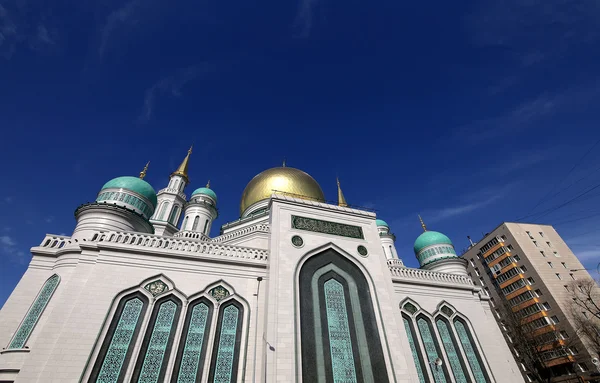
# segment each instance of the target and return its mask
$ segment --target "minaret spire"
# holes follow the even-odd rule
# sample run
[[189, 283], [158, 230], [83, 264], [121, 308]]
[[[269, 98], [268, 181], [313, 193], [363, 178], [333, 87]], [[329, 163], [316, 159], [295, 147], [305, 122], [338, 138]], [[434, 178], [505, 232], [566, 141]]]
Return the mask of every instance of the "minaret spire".
[[207, 187], [209, 190], [210, 186], [210, 181], [209, 179], [206, 185], [206, 189]]
[[186, 156], [180, 165], [175, 172], [172, 173], [171, 176], [177, 175], [182, 177], [187, 182], [185, 183], [189, 183], [188, 174], [188, 164], [190, 156], [192, 152], [193, 144], [189, 149]]
[[284, 158], [283, 160], [282, 167], [286, 167], [286, 159]]
[[425, 233], [427, 230], [426, 226], [423, 220], [420, 215], [418, 215], [421, 225]]
[[143, 180], [145, 177], [147, 173], [148, 167], [150, 163], [150, 161], [147, 162], [147, 163], [141, 172], [140, 171], [139, 178]]
[[348, 205], [341, 189], [340, 182], [338, 177], [336, 177], [337, 186], [338, 192], [338, 206], [345, 207], [349, 206]]

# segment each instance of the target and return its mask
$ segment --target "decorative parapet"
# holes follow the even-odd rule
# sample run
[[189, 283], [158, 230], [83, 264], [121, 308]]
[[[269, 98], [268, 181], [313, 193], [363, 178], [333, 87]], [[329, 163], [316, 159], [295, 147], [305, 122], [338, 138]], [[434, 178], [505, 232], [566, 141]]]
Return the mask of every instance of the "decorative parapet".
[[211, 241], [210, 237], [209, 237], [203, 233], [191, 231], [179, 231], [172, 236], [176, 238], [192, 239], [196, 239], [202, 241]]
[[268, 224], [264, 224], [260, 223], [262, 224], [257, 224], [240, 229], [232, 232], [215, 237], [209, 240], [212, 242], [220, 243], [229, 241], [249, 234], [256, 233], [263, 233], [268, 234], [270, 230]]
[[93, 235], [92, 239], [82, 240], [73, 240], [68, 237], [52, 235], [47, 235], [38, 248], [51, 250], [61, 248], [76, 242], [95, 243], [111, 243], [124, 245], [138, 248], [161, 249], [191, 255], [200, 255], [215, 256], [255, 262], [266, 265], [268, 258], [268, 250], [246, 247], [226, 245], [212, 242], [203, 241], [128, 232], [99, 232]]
[[156, 193], [159, 194], [166, 192], [178, 195], [181, 198], [185, 200], [187, 200], [186, 196], [182, 191], [181, 193], [178, 189], [172, 188], [164, 188], [158, 191], [160, 192]]
[[391, 267], [405, 267], [403, 263], [400, 259], [388, 259], [387, 262], [388, 266]]
[[380, 237], [385, 238], [391, 238], [394, 242], [396, 241], [396, 237], [393, 233], [387, 232], [380, 232], [379, 235]]
[[468, 287], [472, 288], [475, 287], [473, 283], [469, 277], [455, 274], [403, 267], [397, 265], [397, 260], [392, 259], [387, 260], [388, 266], [394, 282], [410, 282], [415, 283], [434, 284], [456, 285]]

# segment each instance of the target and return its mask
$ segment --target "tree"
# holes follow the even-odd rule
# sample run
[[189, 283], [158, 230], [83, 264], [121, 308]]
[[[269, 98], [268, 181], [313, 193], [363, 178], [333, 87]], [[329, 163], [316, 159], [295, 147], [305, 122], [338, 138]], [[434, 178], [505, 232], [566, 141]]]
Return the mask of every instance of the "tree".
[[570, 308], [570, 313], [576, 326], [577, 333], [582, 337], [587, 346], [591, 348], [596, 357], [600, 357], [600, 288], [595, 280], [590, 278], [582, 280], [578, 280], [571, 282], [568, 288], [571, 297]]

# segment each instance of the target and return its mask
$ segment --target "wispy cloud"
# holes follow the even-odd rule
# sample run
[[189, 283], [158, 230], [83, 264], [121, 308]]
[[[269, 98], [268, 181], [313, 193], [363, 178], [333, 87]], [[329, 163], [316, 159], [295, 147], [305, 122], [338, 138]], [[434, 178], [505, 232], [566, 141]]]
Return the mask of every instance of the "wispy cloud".
[[7, 197], [4, 197], [3, 202], [7, 204], [11, 204], [13, 201], [13, 197], [9, 196], [5, 196]]
[[299, 37], [309, 37], [313, 24], [314, 12], [319, 0], [300, 0], [299, 7], [296, 15], [295, 26], [298, 30], [297, 35]]
[[118, 9], [109, 14], [104, 25], [101, 29], [101, 40], [98, 52], [99, 56], [102, 57], [106, 51], [113, 32], [122, 25], [126, 25], [133, 22], [133, 17], [136, 11], [139, 7], [141, 3], [139, 0], [130, 0]]
[[34, 11], [26, 8], [27, 3], [23, 2], [17, 2], [11, 7], [0, 5], [0, 56], [6, 59], [10, 59], [20, 45], [27, 47], [34, 51], [42, 51], [51, 46], [55, 45], [58, 34], [56, 28], [50, 28], [46, 23], [48, 18], [41, 16], [39, 8]]
[[18, 249], [16, 241], [11, 237], [7, 235], [2, 235], [0, 238], [0, 253], [5, 256], [8, 256], [9, 260], [14, 261], [21, 263], [25, 263], [25, 252]]
[[7, 59], [11, 58], [15, 50], [17, 43], [19, 43], [21, 39], [18, 33], [16, 24], [13, 20], [11, 15], [7, 9], [0, 4], [0, 55]]
[[0, 236], [0, 243], [1, 245], [11, 247], [16, 245], [15, 241], [9, 236], [7, 235], [2, 235], [4, 236]]
[[181, 69], [174, 74], [163, 78], [151, 86], [145, 93], [143, 109], [141, 114], [137, 120], [142, 123], [148, 122], [151, 119], [157, 98], [162, 94], [165, 94], [172, 97], [181, 97], [182, 95], [181, 91], [184, 86], [201, 75], [211, 70], [213, 66], [209, 64], [206, 64], [202, 66], [193, 66]]

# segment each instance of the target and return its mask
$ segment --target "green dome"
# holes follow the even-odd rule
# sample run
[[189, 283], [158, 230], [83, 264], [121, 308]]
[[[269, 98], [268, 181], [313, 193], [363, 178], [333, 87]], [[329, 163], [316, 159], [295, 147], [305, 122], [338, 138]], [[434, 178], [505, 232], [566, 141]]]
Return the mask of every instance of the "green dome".
[[117, 189], [125, 189], [136, 193], [146, 198], [151, 204], [155, 209], [157, 204], [157, 199], [156, 192], [150, 184], [143, 180], [137, 177], [127, 176], [121, 176], [113, 179], [107, 182], [102, 188], [102, 190], [114, 188]]
[[389, 228], [389, 226], [385, 221], [380, 219], [376, 219], [376, 226], [383, 226]]
[[445, 235], [441, 233], [434, 231], [426, 231], [419, 236], [416, 240], [414, 244], [414, 253], [417, 254], [424, 248], [433, 245], [443, 244], [447, 244], [452, 245], [451, 240]]
[[212, 198], [216, 203], [217, 199], [217, 196], [215, 192], [209, 188], [203, 187], [204, 188], [199, 188], [195, 190], [192, 194], [192, 196], [197, 195], [206, 195]]

